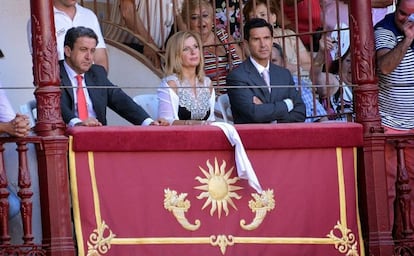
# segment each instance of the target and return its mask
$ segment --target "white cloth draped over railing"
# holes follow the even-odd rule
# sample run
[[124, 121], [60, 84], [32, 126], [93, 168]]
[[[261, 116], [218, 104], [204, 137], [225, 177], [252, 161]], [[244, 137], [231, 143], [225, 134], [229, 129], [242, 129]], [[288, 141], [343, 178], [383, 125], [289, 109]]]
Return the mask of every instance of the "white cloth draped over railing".
[[237, 131], [233, 125], [227, 123], [221, 122], [215, 122], [210, 125], [219, 127], [224, 133], [229, 141], [231, 145], [235, 147], [235, 161], [238, 175], [240, 178], [248, 180], [249, 185], [256, 190], [259, 194], [263, 191], [257, 177], [255, 172], [248, 157], [240, 137]]

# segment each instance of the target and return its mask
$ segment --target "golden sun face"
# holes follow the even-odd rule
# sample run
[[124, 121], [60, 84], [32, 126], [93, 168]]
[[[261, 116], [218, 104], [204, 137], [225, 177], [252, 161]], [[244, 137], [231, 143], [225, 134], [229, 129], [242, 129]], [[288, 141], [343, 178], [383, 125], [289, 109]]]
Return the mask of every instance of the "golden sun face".
[[240, 179], [237, 177], [229, 178], [233, 170], [233, 166], [229, 171], [225, 172], [226, 163], [224, 160], [219, 168], [217, 160], [216, 158], [214, 168], [210, 163], [208, 159], [206, 163], [208, 167], [208, 171], [207, 171], [201, 167], [199, 167], [203, 174], [204, 174], [205, 178], [197, 176], [195, 179], [204, 185], [201, 185], [194, 188], [204, 191], [197, 196], [197, 199], [202, 199], [207, 198], [202, 208], [204, 209], [211, 204], [210, 215], [212, 216], [217, 209], [218, 212], [218, 216], [220, 219], [222, 210], [228, 215], [229, 211], [228, 205], [230, 204], [233, 208], [237, 210], [232, 198], [238, 199], [242, 198], [235, 191], [242, 189], [242, 187], [237, 186], [233, 185]]

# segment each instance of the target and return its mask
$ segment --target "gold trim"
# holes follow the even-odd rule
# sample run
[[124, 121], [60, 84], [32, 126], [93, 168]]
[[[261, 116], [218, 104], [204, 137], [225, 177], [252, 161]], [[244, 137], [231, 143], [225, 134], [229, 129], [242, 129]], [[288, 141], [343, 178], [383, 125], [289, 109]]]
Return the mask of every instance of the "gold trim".
[[217, 236], [213, 235], [211, 236], [210, 237], [210, 244], [214, 246], [219, 246], [220, 250], [223, 255], [225, 254], [227, 246], [233, 246], [234, 244], [233, 236], [230, 235], [226, 237], [225, 235], [219, 235]]
[[[364, 256], [365, 254], [365, 250], [363, 238], [360, 232], [362, 230], [361, 226], [359, 210], [359, 206], [358, 197], [359, 199], [358, 190], [358, 184], [355, 182], [355, 207], [356, 211], [357, 223], [359, 238], [359, 244], [360, 248], [361, 256]], [[354, 178], [357, 182], [357, 174], [358, 173], [357, 166], [357, 148], [355, 147], [353, 148], [354, 166]]]
[[164, 189], [164, 197], [165, 195], [164, 204], [164, 208], [173, 213], [174, 216], [183, 228], [191, 231], [195, 231], [199, 228], [201, 224], [200, 220], [195, 220], [195, 224], [190, 224], [185, 215], [185, 214], [191, 206], [190, 201], [185, 199], [188, 193], [182, 193], [178, 195], [177, 191], [168, 189]]
[[96, 179], [96, 175], [94, 163], [94, 156], [93, 152], [88, 152], [88, 161], [90, 173], [92, 189], [94, 206], [95, 212], [96, 224], [97, 228], [102, 222], [100, 204], [99, 193], [97, 184]]
[[[93, 231], [90, 235], [89, 237], [89, 241], [87, 242], [88, 248], [88, 252], [87, 256], [99, 256], [108, 253], [111, 247], [111, 241], [116, 235], [112, 233], [112, 232], [108, 227], [104, 221], [98, 227], [98, 228]], [[105, 237], [105, 233], [109, 233], [108, 232], [110, 233]]]
[[275, 202], [274, 197], [273, 190], [269, 189], [265, 191], [263, 191], [260, 195], [256, 193], [252, 194], [252, 196], [255, 200], [256, 201], [250, 200], [249, 203], [249, 207], [252, 211], [256, 213], [256, 214], [253, 220], [250, 224], [245, 225], [246, 221], [244, 219], [240, 220], [240, 225], [243, 229], [248, 230], [253, 230], [259, 227], [260, 225], [263, 221], [266, 216], [267, 212], [273, 210], [275, 206]]
[[79, 203], [79, 199], [77, 179], [76, 162], [75, 152], [73, 150], [73, 136], [69, 136], [69, 164], [70, 182], [72, 201], [73, 212], [74, 218], [74, 223], [76, 232], [78, 251], [79, 256], [85, 256], [84, 246], [84, 242], [82, 230], [81, 217]]
[[[329, 234], [327, 236], [334, 241], [335, 245], [335, 247], [339, 252], [347, 255], [348, 256], [359, 256], [358, 250], [357, 247], [358, 244], [355, 236], [350, 229], [343, 225], [338, 221], [333, 230], [331, 230]], [[335, 235], [335, 229], [340, 232], [339, 236]]]
[[[296, 245], [305, 244], [334, 245], [334, 241], [329, 238], [315, 238], [293, 237], [241, 237], [231, 236], [235, 244], [298, 244]], [[112, 245], [117, 244], [117, 245], [158, 244], [162, 245], [171, 244], [210, 244], [210, 237], [147, 237], [145, 238], [114, 238], [111, 242]]]
[[337, 163], [338, 181], [339, 203], [340, 201], [340, 220], [342, 224], [342, 225], [347, 226], [346, 197], [345, 186], [345, 182], [343, 164], [342, 152], [342, 148], [338, 147], [336, 149]]

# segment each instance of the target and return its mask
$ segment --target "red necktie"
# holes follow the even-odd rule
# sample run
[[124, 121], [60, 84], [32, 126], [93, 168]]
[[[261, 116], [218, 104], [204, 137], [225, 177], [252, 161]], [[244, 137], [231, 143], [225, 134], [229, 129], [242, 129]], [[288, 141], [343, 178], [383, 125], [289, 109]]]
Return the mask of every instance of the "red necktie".
[[82, 81], [83, 79], [81, 75], [77, 75], [76, 77], [78, 85], [77, 90], [77, 101], [78, 117], [83, 121], [87, 119], [88, 117], [88, 113], [86, 99], [82, 86]]

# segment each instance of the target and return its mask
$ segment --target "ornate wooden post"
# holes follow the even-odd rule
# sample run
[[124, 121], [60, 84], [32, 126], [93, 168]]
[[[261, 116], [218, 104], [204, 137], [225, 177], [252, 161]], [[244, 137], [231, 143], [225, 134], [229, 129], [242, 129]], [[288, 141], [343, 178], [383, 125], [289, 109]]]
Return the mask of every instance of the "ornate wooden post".
[[8, 181], [4, 164], [4, 152], [5, 148], [3, 143], [0, 143], [0, 244], [6, 245], [10, 245], [11, 243], [11, 238], [8, 232], [9, 231], [8, 218], [9, 205], [8, 198], [9, 192], [7, 188], [8, 184]]
[[42, 143], [37, 146], [39, 179], [42, 219], [43, 242], [47, 255], [75, 255], [75, 249], [72, 232], [70, 205], [70, 199], [68, 179], [67, 153], [68, 149], [67, 137], [64, 137], [65, 125], [61, 117], [60, 106], [59, 70], [56, 43], [52, 0], [31, 0], [31, 16], [33, 55], [33, 69], [35, 89], [35, 95], [37, 102], [37, 123], [35, 129], [36, 133], [42, 137]]
[[27, 146], [27, 142], [23, 141], [19, 141], [17, 144], [17, 149], [19, 157], [19, 169], [18, 180], [19, 188], [18, 194], [21, 199], [21, 210], [23, 229], [23, 240], [24, 244], [33, 244], [32, 221], [32, 207], [33, 209], [32, 199], [33, 193], [31, 187], [32, 183], [28, 166], [27, 155], [28, 148]]
[[360, 187], [359, 191], [361, 199], [360, 201], [363, 224], [365, 246], [367, 250], [367, 255], [393, 255], [393, 242], [391, 234], [391, 229], [389, 217], [389, 213], [384, 155], [384, 147], [385, 139], [378, 107], [378, 88], [377, 79], [375, 75], [375, 46], [371, 12], [371, 4], [370, 0], [350, 0], [350, 11], [351, 47], [352, 53], [353, 81], [357, 86], [354, 90], [356, 118], [357, 122], [361, 123], [364, 128], [364, 149], [360, 152], [359, 159], [361, 161], [359, 165], [359, 181]]

